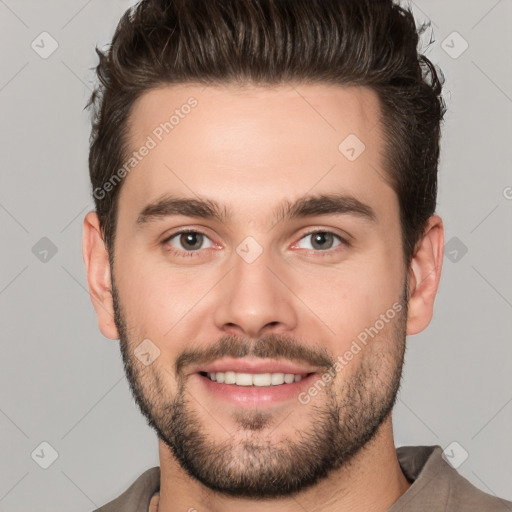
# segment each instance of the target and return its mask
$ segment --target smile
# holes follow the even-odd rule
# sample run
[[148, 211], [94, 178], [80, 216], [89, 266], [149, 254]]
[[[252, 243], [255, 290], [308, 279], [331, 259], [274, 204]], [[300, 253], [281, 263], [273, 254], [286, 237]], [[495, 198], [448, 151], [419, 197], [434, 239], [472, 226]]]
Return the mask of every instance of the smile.
[[301, 381], [301, 380], [309, 374], [275, 373], [260, 373], [256, 374], [231, 371], [224, 372], [199, 372], [204, 376], [215, 382], [240, 386], [254, 386], [258, 387], [282, 385]]

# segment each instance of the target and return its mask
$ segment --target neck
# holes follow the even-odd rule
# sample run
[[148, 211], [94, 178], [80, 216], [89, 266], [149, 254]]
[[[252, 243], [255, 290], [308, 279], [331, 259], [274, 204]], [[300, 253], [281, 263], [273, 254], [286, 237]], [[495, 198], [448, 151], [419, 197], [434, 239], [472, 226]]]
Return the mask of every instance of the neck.
[[[274, 499], [265, 501], [265, 510], [272, 512], [289, 512], [297, 510], [297, 502], [307, 511], [338, 512], [361, 512], [369, 510], [376, 512], [385, 512], [411, 485], [402, 472], [397, 457], [393, 439], [390, 416], [380, 427], [376, 436], [355, 455], [348, 464], [330, 474], [316, 485], [290, 497]], [[203, 512], [237, 512], [241, 509], [248, 512], [256, 512], [261, 510], [261, 501], [228, 497], [219, 494], [209, 489], [188, 475], [179, 465], [173, 456], [169, 447], [159, 440], [160, 471], [161, 479], [158, 512], [175, 512], [181, 510], [199, 510]]]

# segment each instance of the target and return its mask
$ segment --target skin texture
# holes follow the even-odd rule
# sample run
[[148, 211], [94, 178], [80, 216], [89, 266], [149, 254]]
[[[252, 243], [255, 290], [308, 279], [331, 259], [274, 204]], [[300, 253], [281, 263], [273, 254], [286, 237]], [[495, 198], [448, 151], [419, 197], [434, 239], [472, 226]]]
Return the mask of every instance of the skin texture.
[[[130, 120], [130, 151], [137, 150], [160, 123], [193, 96], [199, 103], [127, 176], [120, 192], [114, 259], [110, 262], [95, 212], [89, 212], [84, 221], [83, 251], [91, 297], [103, 336], [119, 340], [127, 375], [138, 405], [158, 434], [161, 472], [160, 512], [194, 509], [204, 511], [261, 510], [275, 511], [308, 510], [387, 510], [409, 486], [396, 459], [390, 412], [399, 384], [406, 335], [421, 332], [429, 324], [441, 272], [443, 237], [442, 219], [433, 215], [407, 269], [403, 260], [397, 195], [383, 177], [381, 116], [377, 96], [368, 88], [313, 85], [266, 87], [233, 87], [167, 86], [145, 93], [134, 106]], [[271, 405], [240, 409], [208, 393], [193, 364], [223, 355], [291, 360], [318, 369], [318, 377], [351, 347], [358, 335], [392, 310], [395, 314], [307, 404], [294, 399]], [[353, 213], [312, 215], [277, 222], [272, 213], [282, 201], [335, 193], [351, 196], [372, 208], [374, 220]], [[139, 226], [136, 221], [142, 209], [168, 194], [194, 199], [210, 199], [231, 210], [232, 217], [223, 221], [181, 215], [160, 217]], [[351, 162], [337, 148], [350, 133], [365, 143], [364, 153]], [[138, 360], [134, 350], [146, 338], [160, 351], [157, 358], [147, 367]], [[250, 235], [263, 251], [249, 264], [236, 249]], [[203, 233], [204, 238], [169, 237], [182, 228]], [[315, 239], [313, 230], [338, 236]], [[177, 371], [176, 361], [184, 361]]]

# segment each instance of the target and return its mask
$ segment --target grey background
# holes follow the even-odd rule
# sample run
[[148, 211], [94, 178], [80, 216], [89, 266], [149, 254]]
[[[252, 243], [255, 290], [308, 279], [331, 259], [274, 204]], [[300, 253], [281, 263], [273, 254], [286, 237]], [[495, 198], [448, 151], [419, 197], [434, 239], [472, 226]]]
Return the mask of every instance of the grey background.
[[[0, 0], [1, 73], [0, 78], [1, 161], [0, 186], [0, 308], [1, 334], [0, 385], [0, 511], [88, 511], [116, 497], [145, 469], [158, 464], [157, 440], [132, 401], [122, 367], [118, 343], [101, 337], [88, 293], [81, 252], [82, 219], [92, 207], [87, 170], [89, 115], [83, 108], [90, 93], [96, 62], [94, 47], [108, 44], [119, 17], [132, 2], [125, 0]], [[511, 137], [512, 82], [511, 49], [512, 2], [508, 0], [418, 0], [412, 4], [418, 21], [431, 18], [435, 41], [426, 54], [443, 69], [446, 79], [444, 96], [449, 108], [443, 132], [438, 211], [444, 219], [452, 259], [446, 257], [434, 318], [426, 332], [408, 339], [404, 379], [394, 415], [396, 445], [439, 444], [444, 448], [456, 440], [455, 458], [467, 451], [469, 456], [457, 470], [481, 489], [512, 500], [512, 344], [512, 206]], [[30, 46], [43, 30], [49, 32], [60, 46], [51, 56], [44, 60]], [[58, 452], [58, 457], [48, 469], [42, 469], [30, 455], [45, 440]], [[470, 45], [456, 60], [444, 51], [441, 43], [456, 30]], [[58, 252], [36, 256], [48, 237]], [[447, 38], [453, 52], [461, 49], [460, 40]]]

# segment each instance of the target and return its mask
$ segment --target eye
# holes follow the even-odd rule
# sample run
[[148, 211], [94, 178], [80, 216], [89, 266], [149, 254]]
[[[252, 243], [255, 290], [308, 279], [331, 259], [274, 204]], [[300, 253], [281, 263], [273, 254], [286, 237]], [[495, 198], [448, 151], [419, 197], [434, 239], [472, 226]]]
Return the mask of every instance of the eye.
[[[298, 247], [304, 249], [310, 249], [314, 250], [325, 251], [333, 248], [343, 244], [348, 245], [348, 243], [340, 236], [328, 231], [319, 231], [321, 230], [309, 233], [302, 237], [298, 243]], [[303, 240], [308, 240], [308, 237], [311, 241], [305, 245], [307, 246], [301, 245]]]
[[170, 246], [175, 250], [172, 252], [196, 252], [202, 249], [213, 247], [212, 241], [203, 233], [189, 230], [175, 233], [163, 241], [163, 245]]

